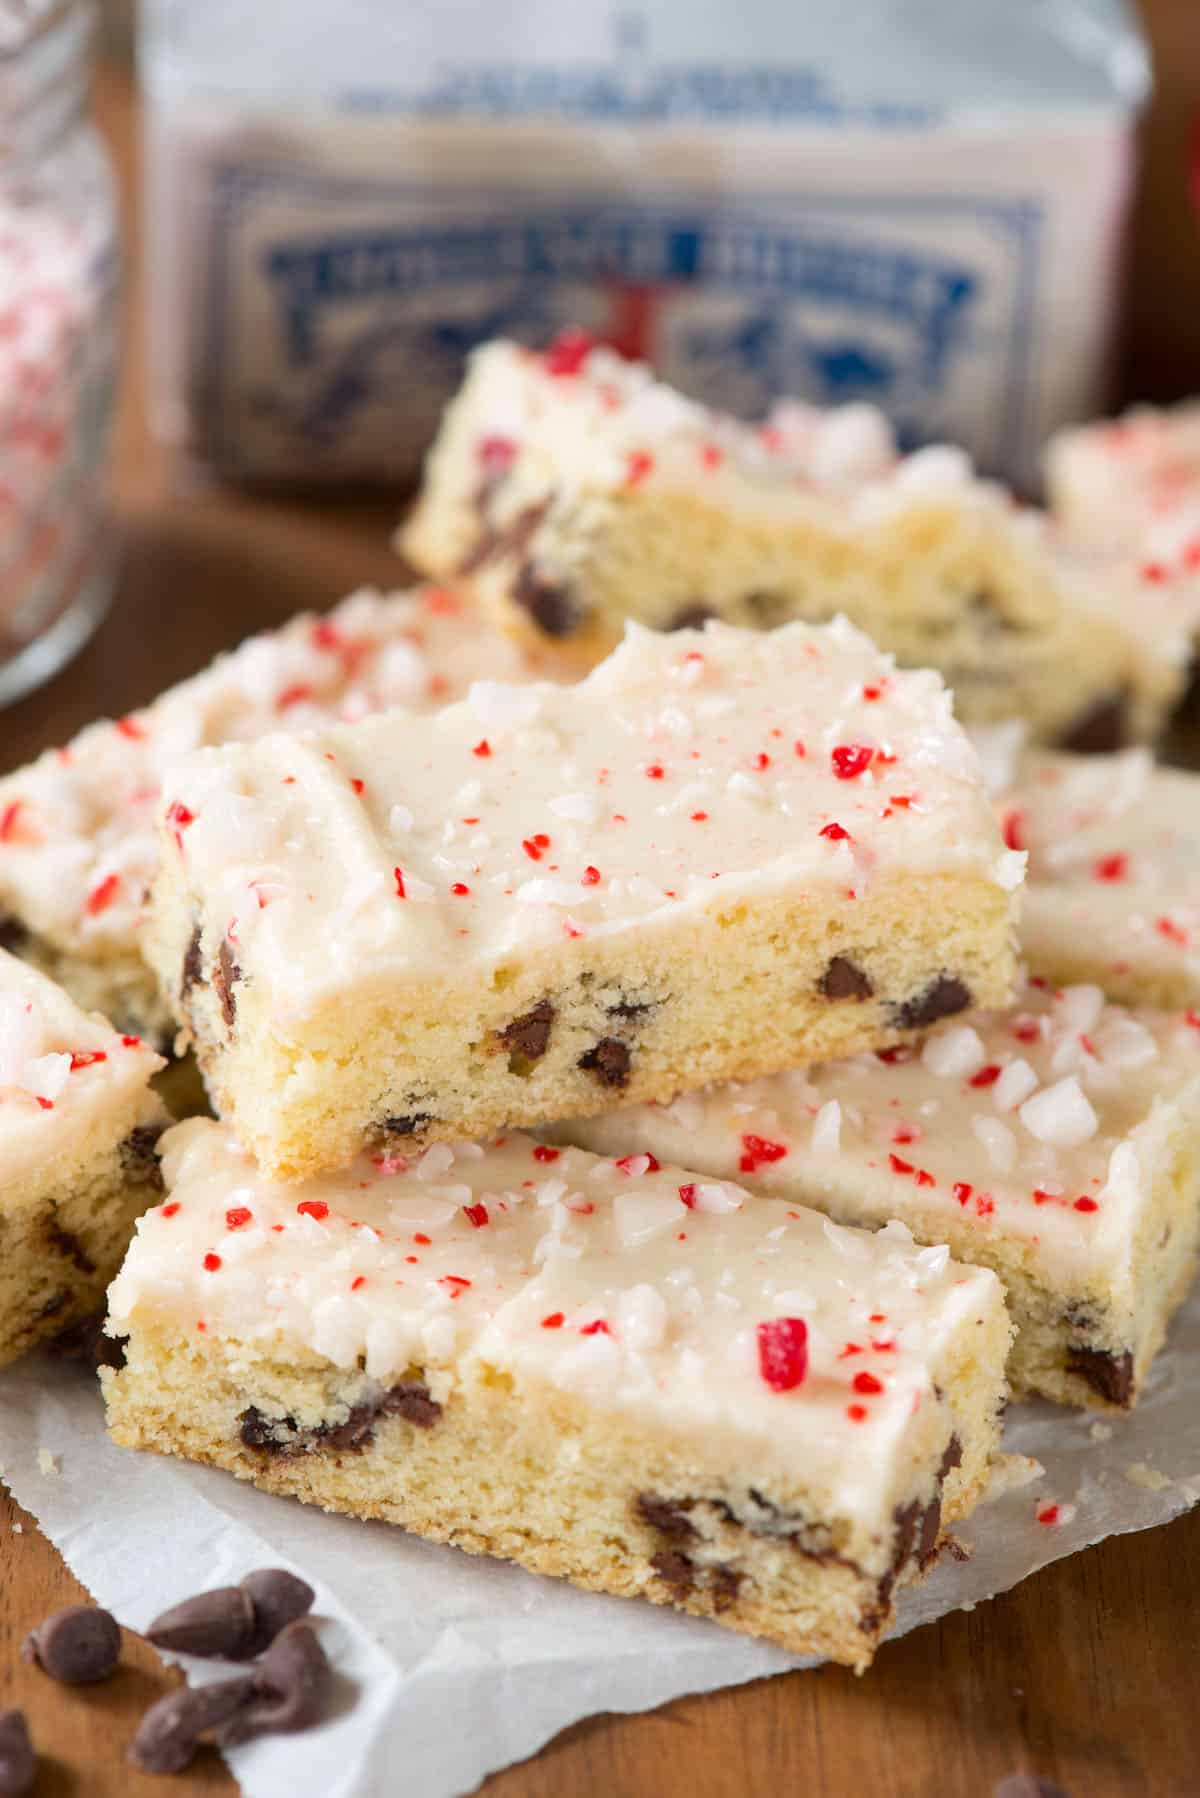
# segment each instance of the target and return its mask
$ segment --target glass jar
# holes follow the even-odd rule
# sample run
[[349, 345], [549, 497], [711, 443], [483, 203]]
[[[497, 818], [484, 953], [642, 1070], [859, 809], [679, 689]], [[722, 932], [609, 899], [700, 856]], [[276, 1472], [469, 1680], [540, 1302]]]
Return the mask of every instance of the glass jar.
[[9, 702], [54, 673], [86, 640], [109, 603], [115, 556], [106, 507], [105, 476], [115, 397], [118, 356], [118, 240], [115, 195], [107, 157], [87, 117], [88, 80], [94, 20], [91, 0], [0, 0], [0, 704]]

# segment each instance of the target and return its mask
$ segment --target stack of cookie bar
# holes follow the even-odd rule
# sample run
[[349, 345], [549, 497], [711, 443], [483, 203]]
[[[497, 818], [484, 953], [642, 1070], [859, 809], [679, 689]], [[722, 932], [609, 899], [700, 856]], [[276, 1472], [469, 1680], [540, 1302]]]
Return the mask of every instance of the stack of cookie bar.
[[[985, 1488], [1009, 1386], [1071, 1405], [1133, 1405], [1193, 1269], [1200, 1212], [1200, 1019], [1193, 945], [1200, 918], [1192, 777], [1155, 768], [1143, 747], [1086, 759], [989, 729], [974, 747], [950, 709], [983, 726], [1018, 711], [1036, 743], [1094, 746], [1152, 737], [1182, 686], [1190, 646], [1190, 570], [1146, 583], [1127, 544], [1096, 551], [980, 482], [951, 450], [899, 458], [876, 414], [785, 409], [758, 433], [704, 412], [572, 335], [540, 357], [499, 344], [484, 351], [447, 421], [407, 543], [442, 586], [353, 601], [251, 643], [153, 704], [0, 782], [0, 900], [9, 947], [162, 1048], [193, 1049], [219, 1120], [192, 1118], [162, 1138], [160, 1201], [143, 1215], [108, 1304], [125, 1365], [103, 1376], [116, 1440], [213, 1463], [257, 1484], [617, 1593], [642, 1596], [862, 1668], [891, 1621], [895, 1590], [924, 1569]], [[41, 1114], [48, 1039], [14, 1039], [15, 1089]], [[117, 1060], [95, 1019], [82, 1049], [58, 1051], [74, 1082]], [[158, 1059], [124, 1037], [139, 1070], [142, 1151], [163, 1120], [144, 1086]], [[145, 1189], [86, 1255], [107, 1279]], [[56, 1326], [48, 1304], [32, 1331], [2, 1287], [16, 1349]], [[0, 1241], [22, 1208], [0, 1190]]]

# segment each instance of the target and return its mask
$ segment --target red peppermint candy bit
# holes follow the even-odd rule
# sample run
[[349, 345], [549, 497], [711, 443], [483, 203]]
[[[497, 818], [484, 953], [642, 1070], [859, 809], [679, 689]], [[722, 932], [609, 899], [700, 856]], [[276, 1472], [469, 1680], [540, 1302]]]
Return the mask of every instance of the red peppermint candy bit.
[[425, 1233], [414, 1233], [413, 1240], [414, 1243], [421, 1246], [430, 1246], [432, 1239]]
[[95, 1050], [83, 1052], [71, 1052], [70, 1071], [72, 1072], [98, 1064], [106, 1062], [108, 1054], [104, 1051]]
[[171, 833], [178, 849], [182, 851], [182, 832], [194, 822], [195, 815], [183, 802], [175, 801], [167, 810], [166, 817], [168, 824], [173, 827]]
[[367, 1283], [365, 1275], [358, 1275], [351, 1283], [350, 1289], [352, 1293], [361, 1290]]
[[955, 1199], [960, 1205], [965, 1207], [973, 1194], [973, 1187], [971, 1183], [959, 1181], [952, 1184], [952, 1192]]
[[517, 453], [517, 443], [511, 438], [499, 435], [484, 435], [476, 445], [477, 461], [485, 473], [493, 476], [505, 473], [514, 461]]
[[659, 780], [665, 778], [665, 768], [660, 764], [650, 764], [645, 770], [646, 777], [650, 779]]
[[136, 741], [145, 740], [147, 733], [132, 715], [126, 715], [116, 721], [116, 730], [127, 739]]
[[48, 1111], [54, 1109], [54, 1102], [47, 1098], [37, 1094], [36, 1101], [39, 1107], [44, 1111]]
[[6, 805], [0, 815], [0, 841], [11, 841], [14, 836], [19, 816], [24, 802], [18, 799], [13, 801]]
[[854, 1342], [847, 1342], [843, 1348], [839, 1353], [838, 1358], [842, 1359], [854, 1357], [864, 1352], [862, 1346]]
[[846, 1408], [846, 1415], [852, 1421], [857, 1423], [865, 1421], [868, 1415], [867, 1408], [860, 1403], [851, 1403]]
[[739, 1169], [743, 1172], [755, 1172], [760, 1165], [777, 1162], [787, 1156], [788, 1150], [786, 1146], [752, 1133], [748, 1133], [741, 1136], [742, 1152], [739, 1162]]
[[483, 758], [489, 757], [493, 754], [489, 741], [485, 738], [474, 746], [472, 752], [476, 757]]
[[1058, 1195], [1052, 1193], [1043, 1189], [1033, 1189], [1033, 1196], [1036, 1205], [1041, 1205], [1054, 1202]]
[[463, 1207], [463, 1212], [473, 1228], [478, 1229], [485, 1227], [489, 1224], [489, 1215], [486, 1205], [482, 1202]]
[[970, 1078], [968, 1083], [970, 1087], [980, 1089], [994, 1085], [999, 1078], [1002, 1070], [999, 1064], [988, 1064], [980, 1069]]
[[582, 1327], [580, 1333], [585, 1336], [600, 1334], [611, 1335], [610, 1325], [603, 1319], [596, 1319]]
[[887, 682], [865, 685], [862, 690], [862, 696], [865, 701], [871, 702], [878, 701], [883, 695]]
[[703, 443], [699, 449], [699, 454], [702, 465], [707, 469], [714, 470], [721, 465], [724, 459], [724, 451], [714, 443]]
[[806, 756], [806, 747], [802, 740], [796, 739], [793, 744], [793, 751], [795, 756], [799, 759], [804, 759]]
[[645, 480], [654, 468], [654, 457], [646, 451], [639, 450], [627, 453], [625, 484], [630, 487], [635, 487]]
[[532, 1151], [533, 1158], [538, 1162], [547, 1164], [552, 1163], [560, 1157], [560, 1150], [544, 1145], [535, 1145]]
[[1077, 1198], [1074, 1202], [1074, 1210], [1085, 1213], [1093, 1213], [1099, 1210], [1099, 1205], [1095, 1199], [1086, 1195]]
[[1164, 563], [1156, 561], [1144, 563], [1140, 571], [1141, 579], [1145, 582], [1152, 584], [1160, 584], [1166, 582], [1169, 577], [1169, 571]]
[[1039, 1507], [1036, 1513], [1037, 1521], [1041, 1524], [1049, 1526], [1054, 1524], [1059, 1520], [1060, 1509], [1057, 1503], [1049, 1503]]
[[545, 1329], [560, 1329], [565, 1321], [563, 1312], [559, 1311], [549, 1314], [541, 1320], [541, 1327]]
[[253, 1214], [249, 1209], [243, 1206], [230, 1208], [225, 1215], [226, 1229], [232, 1232], [245, 1228], [252, 1222]]
[[219, 1270], [222, 1266], [222, 1260], [220, 1256], [214, 1252], [210, 1251], [204, 1255], [202, 1264], [205, 1271], [214, 1272]]
[[85, 908], [89, 916], [97, 916], [104, 912], [114, 902], [120, 887], [120, 877], [114, 872], [97, 884], [88, 895], [85, 904]]
[[1019, 1020], [1013, 1027], [1013, 1034], [1019, 1041], [1029, 1044], [1039, 1040], [1041, 1033], [1040, 1025], [1036, 1019]]
[[296, 1207], [298, 1214], [307, 1216], [317, 1221], [324, 1221], [329, 1216], [329, 1205], [323, 1200], [305, 1200], [298, 1203]]
[[441, 1277], [438, 1283], [447, 1287], [452, 1298], [458, 1298], [465, 1290], [470, 1288], [472, 1283], [469, 1278], [448, 1274]]
[[161, 1215], [165, 1218], [171, 1218], [178, 1214], [181, 1207], [179, 1202], [175, 1201], [171, 1201], [163, 1205], [160, 1209]]
[[397, 866], [393, 870], [397, 896], [401, 899], [406, 899], [407, 895], [403, 873], [401, 868]]
[[876, 1340], [872, 1338], [871, 1345], [872, 1350], [878, 1353], [892, 1352], [896, 1352], [898, 1345], [894, 1339]]
[[1166, 915], [1155, 920], [1155, 929], [1165, 939], [1180, 947], [1187, 947], [1190, 939], [1187, 931]]
[[631, 1174], [633, 1162], [644, 1158], [648, 1164], [643, 1172], [652, 1173], [660, 1170], [660, 1164], [654, 1154], [646, 1152], [644, 1156], [632, 1155], [627, 1155], [616, 1159], [615, 1166], [621, 1170], [623, 1174], [627, 1175]]
[[920, 1187], [932, 1188], [936, 1186], [936, 1180], [932, 1173], [925, 1169], [918, 1169], [916, 1173], [916, 1184]]
[[276, 704], [276, 710], [283, 711], [308, 700], [313, 696], [312, 686], [304, 683], [294, 683], [284, 688], [277, 697]]
[[468, 896], [470, 892], [469, 886], [461, 882], [455, 882], [451, 884], [450, 891], [453, 896]]
[[692, 1209], [695, 1205], [696, 1187], [694, 1183], [686, 1183], [678, 1187], [678, 1196], [687, 1208]]
[[892, 1137], [893, 1142], [903, 1145], [911, 1143], [918, 1140], [918, 1131], [909, 1125], [900, 1125], [894, 1131]]
[[886, 1064], [891, 1065], [907, 1062], [913, 1058], [915, 1051], [909, 1044], [898, 1044], [875, 1052], [877, 1059]]
[[975, 1209], [977, 1216], [982, 1218], [992, 1215], [995, 1209], [993, 1197], [988, 1194], [980, 1194], [975, 1201]]
[[771, 759], [769, 754], [765, 752], [758, 752], [753, 759], [752, 765], [756, 771], [764, 771], [769, 767]]
[[776, 1393], [795, 1389], [803, 1383], [808, 1369], [807, 1324], [800, 1318], [782, 1317], [761, 1322], [756, 1326], [756, 1334], [760, 1374], [765, 1383]]
[[1128, 871], [1128, 855], [1118, 852], [1099, 858], [1095, 863], [1093, 869], [1094, 878], [1100, 882], [1119, 882], [1126, 878]]
[[915, 1172], [914, 1165], [902, 1159], [894, 1153], [889, 1153], [888, 1160], [890, 1169], [898, 1175], [907, 1176]]
[[831, 822], [820, 830], [819, 835], [831, 841], [852, 841], [850, 833], [837, 822]]
[[555, 377], [569, 377], [579, 374], [587, 358], [597, 346], [597, 340], [589, 334], [576, 328], [564, 329], [543, 354], [542, 361], [546, 373]]
[[599, 869], [594, 866], [590, 865], [585, 868], [581, 877], [581, 884], [588, 885], [594, 885], [599, 883], [601, 876]]
[[1187, 1025], [1200, 1031], [1200, 1011], [1193, 1010], [1189, 1009], [1184, 1015], [1184, 1020]]
[[1005, 844], [1010, 850], [1023, 851], [1027, 846], [1024, 836], [1025, 814], [1022, 810], [1012, 809], [1005, 813], [1001, 822], [1002, 833]]
[[838, 745], [830, 752], [834, 775], [839, 779], [846, 780], [857, 778], [869, 768], [873, 759], [874, 751], [866, 745]]
[[876, 1376], [866, 1371], [861, 1371], [854, 1376], [853, 1389], [860, 1394], [867, 1395], [875, 1395], [883, 1392], [883, 1384]]
[[365, 783], [361, 778], [355, 777], [351, 777], [350, 783], [354, 793], [359, 797], [365, 790]]
[[544, 850], [549, 848], [551, 839], [543, 833], [537, 833], [523, 840], [522, 846], [527, 856], [532, 860], [536, 862], [541, 860]]
[[690, 817], [691, 821], [702, 822], [708, 820], [709, 814], [702, 810], [691, 813]]

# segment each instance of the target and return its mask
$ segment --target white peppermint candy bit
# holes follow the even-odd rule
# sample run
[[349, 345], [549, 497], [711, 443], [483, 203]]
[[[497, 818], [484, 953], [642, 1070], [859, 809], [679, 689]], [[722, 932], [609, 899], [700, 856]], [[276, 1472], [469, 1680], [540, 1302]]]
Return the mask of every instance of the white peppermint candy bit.
[[1075, 1147], [1090, 1139], [1098, 1128], [1097, 1116], [1075, 1076], [1070, 1076], [1032, 1096], [1020, 1109], [1019, 1116], [1026, 1129], [1039, 1141], [1062, 1147]]
[[997, 1110], [1004, 1112], [1012, 1111], [1022, 1104], [1038, 1087], [1038, 1078], [1030, 1063], [1019, 1057], [1008, 1064], [1002, 1071], [993, 1088], [993, 1099]]
[[58, 1098], [64, 1090], [71, 1072], [71, 1056], [64, 1053], [51, 1053], [28, 1062], [16, 1083], [34, 1095], [52, 1101]]
[[648, 1195], [630, 1194], [617, 1196], [612, 1203], [614, 1223], [619, 1241], [624, 1248], [633, 1248], [653, 1240], [674, 1227], [686, 1216], [686, 1207], [679, 1199], [666, 1195]]
[[440, 1179], [454, 1164], [454, 1150], [450, 1144], [445, 1142], [438, 1142], [433, 1144], [425, 1151], [415, 1169], [416, 1178], [422, 1181], [431, 1181]]
[[625, 1344], [636, 1352], [645, 1352], [659, 1347], [665, 1337], [667, 1321], [667, 1306], [662, 1296], [653, 1286], [641, 1284], [622, 1293], [617, 1302], [616, 1313], [618, 1333]]
[[552, 813], [566, 821], [587, 824], [593, 823], [599, 815], [599, 804], [592, 795], [584, 793], [569, 793], [549, 800], [549, 808]]
[[971, 1118], [971, 1129], [983, 1147], [993, 1167], [1003, 1173], [1011, 1172], [1016, 1163], [1017, 1153], [1017, 1139], [1011, 1128], [996, 1118], [979, 1115]]
[[838, 1100], [829, 1100], [820, 1107], [814, 1119], [811, 1138], [811, 1147], [814, 1153], [838, 1154], [840, 1148], [842, 1109]]
[[930, 1036], [922, 1050], [922, 1063], [933, 1075], [955, 1078], [968, 1078], [983, 1066], [986, 1058], [983, 1042], [976, 1031], [969, 1025], [959, 1025]]
[[483, 726], [494, 733], [518, 729], [533, 722], [541, 709], [542, 697], [537, 687], [524, 687], [489, 681], [477, 681], [470, 687], [468, 701]]
[[693, 1197], [693, 1208], [701, 1212], [720, 1215], [740, 1210], [744, 1203], [744, 1194], [740, 1189], [723, 1182], [700, 1182], [694, 1184]]

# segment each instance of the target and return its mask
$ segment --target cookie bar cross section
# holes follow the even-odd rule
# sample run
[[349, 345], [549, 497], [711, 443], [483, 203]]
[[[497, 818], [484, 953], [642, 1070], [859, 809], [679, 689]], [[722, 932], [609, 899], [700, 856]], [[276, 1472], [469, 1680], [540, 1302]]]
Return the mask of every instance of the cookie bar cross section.
[[1004, 847], [971, 750], [936, 674], [902, 673], [843, 620], [823, 629], [796, 624], [768, 636], [723, 626], [665, 636], [632, 626], [622, 646], [579, 686], [476, 684], [464, 702], [423, 718], [399, 710], [347, 727], [202, 751], [177, 763], [164, 778], [163, 860], [150, 936], [151, 957], [195, 1047], [220, 1112], [269, 1171], [296, 1179], [347, 1163], [366, 1140], [405, 1143], [470, 1135], [674, 1093], [712, 1078], [743, 1077], [902, 1038], [944, 1015], [1007, 998], [1013, 974], [1012, 924], [1023, 859]]
[[1010, 1368], [1013, 1387], [1070, 1405], [1133, 1406], [1194, 1271], [1200, 1215], [1200, 1016], [1129, 1011], [1108, 1002], [1094, 985], [1055, 990], [1035, 981], [1009, 1012], [943, 1025], [918, 1049], [890, 1050], [767, 1080], [686, 1095], [669, 1107], [649, 1107], [566, 1126], [565, 1135], [603, 1153], [681, 1155], [711, 1177], [734, 1177], [756, 1192], [818, 1207], [842, 1223], [872, 1227], [897, 1218], [923, 1243], [948, 1243], [956, 1258], [992, 1268], [1005, 1283], [1017, 1333]]
[[110, 1296], [110, 1330], [124, 1339], [124, 1369], [105, 1377], [109, 1424], [119, 1444], [207, 1461], [261, 1487], [566, 1578], [591, 1589], [669, 1604], [794, 1649], [865, 1667], [892, 1618], [894, 1591], [935, 1559], [946, 1526], [973, 1508], [995, 1451], [1010, 1328], [998, 1280], [894, 1229], [875, 1235], [842, 1229], [815, 1213], [636, 1157], [618, 1163], [514, 1135], [486, 1146], [437, 1143], [415, 1156], [379, 1155], [296, 1188], [265, 1177], [223, 1126], [197, 1119], [174, 1129], [163, 1146], [169, 1200], [146, 1216]]
[[148, 1083], [162, 1060], [138, 1040], [115, 1032], [99, 1015], [86, 1015], [46, 977], [0, 950], [0, 1367], [64, 1331], [76, 1320], [102, 1308], [105, 1289], [121, 1262], [136, 1220], [161, 1190], [154, 1144], [169, 1119]]
[[388, 595], [361, 590], [324, 615], [304, 614], [218, 658], [209, 668], [120, 719], [100, 721], [0, 781], [0, 943], [57, 979], [85, 1009], [100, 1009], [122, 1027], [166, 1047], [172, 1034], [172, 1021], [141, 951], [146, 896], [159, 862], [156, 827], [162, 770], [173, 758], [201, 745], [254, 738], [269, 731], [307, 729], [397, 705], [424, 712], [461, 697], [475, 678], [548, 677], [544, 659], [525, 652], [486, 625], [468, 599], [433, 586]]
[[1112, 749], [1155, 736], [1181, 693], [1190, 652], [1186, 575], [1171, 567], [1154, 583], [1143, 579], [1138, 556], [1076, 540], [998, 485], [979, 478], [963, 452], [943, 444], [900, 455], [881, 412], [860, 404], [827, 411], [784, 401], [757, 428], [705, 409], [623, 358], [576, 335], [540, 354], [501, 340], [478, 349], [429, 457], [421, 499], [399, 538], [410, 561], [436, 578], [461, 579], [515, 633], [590, 661], [613, 643], [628, 616], [663, 630], [710, 616], [763, 629], [796, 618], [818, 623], [841, 611], [908, 667], [936, 666], [954, 689], [960, 719], [975, 724], [1024, 715], [1039, 742]]

